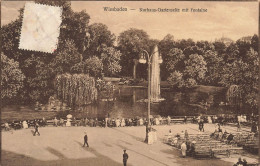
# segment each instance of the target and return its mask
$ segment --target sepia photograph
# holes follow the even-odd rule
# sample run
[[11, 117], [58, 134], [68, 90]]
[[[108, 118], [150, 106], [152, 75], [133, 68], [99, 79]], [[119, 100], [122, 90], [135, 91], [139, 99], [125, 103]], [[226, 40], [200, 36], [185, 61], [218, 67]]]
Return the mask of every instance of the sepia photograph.
[[1, 166], [259, 166], [259, 5], [259, 1], [76, 1], [56, 0], [12, 1], [3, 0], [1, 4], [1, 155]]

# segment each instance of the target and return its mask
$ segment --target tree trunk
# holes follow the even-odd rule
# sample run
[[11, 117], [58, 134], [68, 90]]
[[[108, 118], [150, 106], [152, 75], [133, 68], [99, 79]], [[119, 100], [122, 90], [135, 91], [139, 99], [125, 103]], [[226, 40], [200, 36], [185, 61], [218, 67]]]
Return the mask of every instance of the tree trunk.
[[132, 60], [134, 61], [133, 74], [133, 79], [136, 79], [136, 67], [138, 63], [138, 60], [136, 59]]

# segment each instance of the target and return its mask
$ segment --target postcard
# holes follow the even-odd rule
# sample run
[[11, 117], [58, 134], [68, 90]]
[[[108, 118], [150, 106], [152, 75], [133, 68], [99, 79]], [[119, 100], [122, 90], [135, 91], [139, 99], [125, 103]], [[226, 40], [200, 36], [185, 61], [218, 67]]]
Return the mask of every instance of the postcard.
[[2, 37], [1, 72], [1, 166], [22, 166], [26, 165], [41, 166], [117, 166], [121, 165], [136, 166], [146, 165], [153, 166], [208, 166], [259, 165], [259, 115], [258, 111], [259, 75], [259, 2], [255, 1], [62, 1], [36, 0], [34, 1], [1, 1], [1, 32]]

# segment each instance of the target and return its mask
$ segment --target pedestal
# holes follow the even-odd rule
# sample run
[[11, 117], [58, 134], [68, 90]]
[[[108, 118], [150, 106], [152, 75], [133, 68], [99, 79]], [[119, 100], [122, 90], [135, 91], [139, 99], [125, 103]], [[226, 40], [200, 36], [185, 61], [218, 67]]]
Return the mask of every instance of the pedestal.
[[153, 134], [154, 133], [150, 132], [148, 134], [148, 143], [149, 145], [153, 144], [154, 139], [153, 138]]
[[71, 125], [71, 119], [67, 119], [66, 126], [66, 127], [70, 127]]

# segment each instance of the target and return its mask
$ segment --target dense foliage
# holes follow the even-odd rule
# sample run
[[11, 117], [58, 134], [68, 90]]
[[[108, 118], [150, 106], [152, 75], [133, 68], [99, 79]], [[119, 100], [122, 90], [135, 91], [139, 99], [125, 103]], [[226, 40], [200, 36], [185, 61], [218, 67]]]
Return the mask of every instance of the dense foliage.
[[[258, 49], [258, 36], [256, 35], [249, 37], [244, 37], [232, 43], [227, 43], [224, 41], [218, 41], [212, 42], [203, 41], [193, 42], [191, 39], [174, 41], [173, 36], [167, 35], [159, 44], [162, 55], [164, 61], [161, 67], [162, 79], [167, 79], [173, 88], [190, 88], [198, 85], [223, 86], [229, 88], [229, 91], [227, 97], [230, 104], [243, 105], [241, 104], [247, 105], [253, 108], [257, 107], [258, 80], [259, 70], [259, 55], [257, 51]], [[238, 87], [234, 92], [232, 87]], [[228, 97], [229, 95], [234, 97]]]
[[[184, 89], [193, 87], [197, 85], [222, 86], [228, 89], [228, 100], [232, 103], [243, 104], [256, 109], [257, 104], [259, 65], [259, 56], [258, 52], [259, 40], [257, 35], [244, 37], [234, 41], [226, 38], [222, 38], [213, 42], [205, 41], [194, 41], [190, 39], [175, 40], [173, 35], [168, 34], [160, 41], [152, 40], [144, 30], [131, 28], [120, 33], [117, 39], [117, 45], [115, 44], [116, 40], [116, 36], [111, 32], [105, 24], [97, 23], [89, 24], [90, 17], [86, 11], [74, 12], [71, 8], [70, 2], [61, 0], [54, 1], [36, 0], [37, 3], [48, 4], [63, 7], [62, 20], [58, 47], [53, 54], [18, 49], [22, 21], [23, 9], [21, 9], [19, 17], [14, 21], [2, 27], [2, 49], [1, 60], [2, 64], [1, 99], [10, 100], [19, 95], [18, 99], [26, 103], [38, 101], [42, 102], [46, 102], [51, 94], [52, 96], [56, 91], [54, 84], [57, 75], [62, 76], [67, 79], [77, 80], [79, 76], [89, 75], [92, 80], [106, 76], [133, 76], [133, 69], [136, 64], [137, 78], [147, 78], [147, 64], [140, 64], [136, 63], [144, 49], [150, 54], [153, 47], [157, 43], [163, 62], [160, 67], [161, 71], [161, 80], [168, 81], [172, 88]], [[78, 101], [77, 96], [62, 99], [66, 100], [73, 100]], [[69, 73], [71, 78], [65, 77], [64, 73]], [[97, 87], [100, 91], [103, 88]], [[83, 103], [75, 102], [79, 105]]]
[[52, 5], [62, 7], [62, 20], [58, 45], [57, 49], [52, 54], [41, 52], [30, 51], [18, 49], [19, 43], [19, 39], [22, 23], [23, 7], [20, 11], [19, 17], [14, 21], [2, 27], [2, 51], [7, 57], [13, 59], [19, 63], [20, 70], [24, 73], [25, 77], [23, 89], [19, 96], [20, 102], [28, 103], [38, 101], [42, 103], [46, 103], [51, 95], [55, 93], [54, 81], [57, 75], [66, 73], [75, 74], [89, 74], [94, 77], [109, 76], [113, 76], [121, 71], [121, 67], [119, 63], [122, 54], [114, 47], [115, 35], [109, 31], [106, 25], [100, 23], [96, 23], [89, 25], [90, 16], [85, 11], [75, 12], [71, 9], [71, 3], [63, 0], [51, 1], [37, 0], [34, 2], [38, 3]]
[[1, 97], [3, 101], [5, 101], [14, 97], [16, 97], [19, 92], [23, 87], [23, 81], [25, 77], [19, 67], [19, 63], [14, 61], [13, 59], [9, 59], [8, 57], [3, 54], [1, 54]]
[[97, 100], [97, 89], [95, 83], [95, 79], [87, 74], [72, 74], [74, 75], [68, 74], [57, 75], [55, 82], [55, 84], [57, 91], [57, 95], [59, 99], [63, 102], [65, 102], [71, 106], [71, 107], [80, 106], [92, 103]]

